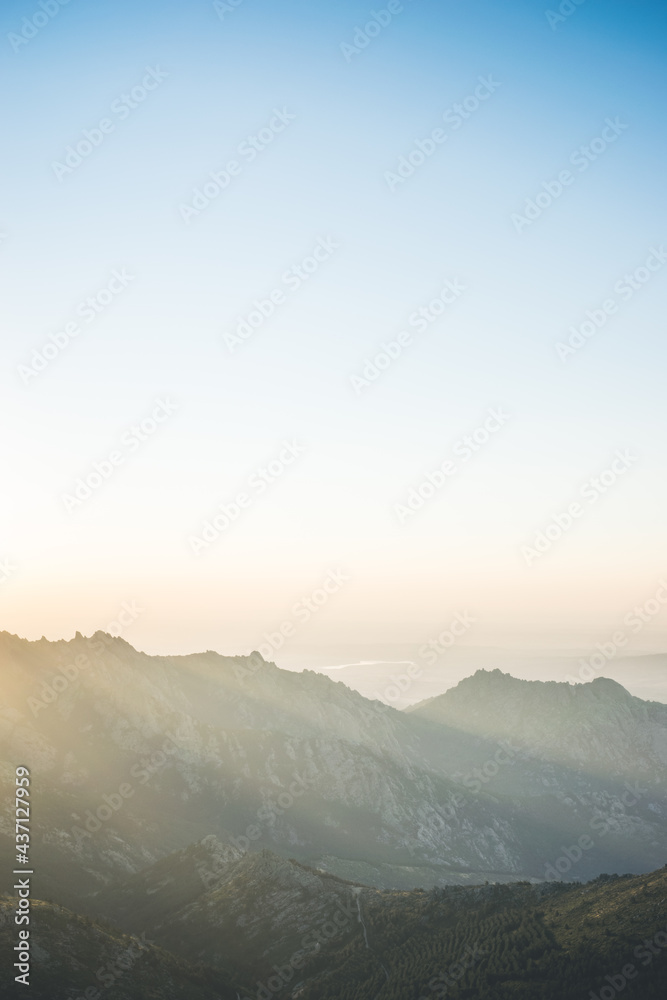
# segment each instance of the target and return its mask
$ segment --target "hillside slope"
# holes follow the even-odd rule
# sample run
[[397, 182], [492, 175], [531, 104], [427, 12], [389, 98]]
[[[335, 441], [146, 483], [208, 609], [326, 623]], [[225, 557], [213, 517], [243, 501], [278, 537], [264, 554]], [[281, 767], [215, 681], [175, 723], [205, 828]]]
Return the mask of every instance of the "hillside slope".
[[[571, 877], [585, 879], [604, 871], [651, 870], [667, 856], [667, 811], [662, 744], [667, 708], [633, 699], [619, 686], [595, 682], [571, 693], [569, 686], [515, 681], [507, 675], [478, 674], [443, 697], [455, 702], [437, 700], [410, 712], [398, 712], [311, 671], [296, 675], [253, 657], [225, 657], [212, 652], [182, 657], [151, 657], [104, 633], [65, 642], [27, 641], [0, 632], [3, 699], [0, 709], [0, 783], [10, 797], [17, 763], [31, 768], [34, 802], [33, 849], [41, 880], [40, 894], [76, 908], [80, 899], [212, 834], [227, 842], [234, 837], [242, 850], [267, 848], [350, 879], [390, 887], [546, 877], [564, 850], [586, 833], [594, 843], [572, 867]], [[0, 815], [0, 866], [5, 889], [11, 864], [11, 815]], [[568, 709], [579, 699], [583, 707], [573, 716]]]
[[228, 984], [229, 978], [224, 970], [196, 969], [186, 959], [169, 954], [152, 943], [146, 933], [130, 935], [47, 902], [33, 900], [31, 910], [31, 964], [29, 986], [14, 982], [9, 959], [17, 940], [17, 929], [13, 922], [15, 900], [3, 894], [0, 898], [0, 952], [4, 957], [2, 972], [2, 996], [13, 999], [28, 996], [34, 1000], [72, 1000], [87, 996], [103, 997], [112, 1000], [236, 1000], [236, 994]]
[[630, 781], [648, 782], [658, 786], [667, 783], [667, 705], [644, 701], [631, 695], [618, 682], [601, 677], [584, 684], [519, 680], [498, 670], [476, 672], [445, 693], [407, 709], [411, 716], [497, 740], [508, 739], [546, 759], [597, 775], [618, 774]]
[[[576, 1000], [581, 997], [611, 997], [610, 990], [636, 1000], [664, 998], [667, 981], [667, 867], [644, 876], [603, 876], [585, 885], [559, 883], [499, 885], [385, 892], [344, 882], [266, 852], [228, 862], [228, 870], [195, 903], [176, 898], [188, 865], [199, 864], [221, 845], [209, 843], [166, 862], [128, 882], [117, 895], [115, 916], [128, 920], [132, 896], [138, 908], [131, 920], [148, 928], [141, 933], [124, 933], [49, 904], [36, 903], [33, 910], [33, 995], [39, 1000], [68, 1000], [95, 986], [110, 1000], [256, 1000], [278, 995], [291, 1000], [400, 1000], [449, 996], [461, 1000]], [[9, 951], [16, 930], [7, 920], [13, 902], [5, 898], [0, 905], [0, 948]]]

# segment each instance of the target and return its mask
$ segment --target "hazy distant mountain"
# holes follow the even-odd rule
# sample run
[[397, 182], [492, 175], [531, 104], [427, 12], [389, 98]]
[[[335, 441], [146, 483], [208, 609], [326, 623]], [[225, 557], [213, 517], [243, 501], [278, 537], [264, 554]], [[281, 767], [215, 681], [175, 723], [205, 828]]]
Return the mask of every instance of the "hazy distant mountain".
[[[402, 709], [443, 693], [479, 670], [499, 668], [519, 676], [534, 679], [546, 676], [565, 678], [566, 674], [576, 674], [578, 667], [577, 661], [571, 654], [565, 653], [460, 645], [433, 648], [427, 644], [420, 647], [401, 646], [385, 660], [380, 659], [351, 662], [339, 667], [317, 666], [317, 670], [335, 681], [341, 681], [371, 700], [376, 699], [384, 702], [395, 708]], [[397, 658], [400, 651], [404, 659]]]
[[[353, 880], [386, 887], [552, 877], [553, 866], [584, 834], [593, 842], [567, 868], [568, 877], [583, 879], [603, 871], [650, 870], [667, 857], [667, 812], [664, 783], [665, 707], [640, 702], [609, 681], [572, 689], [566, 685], [518, 682], [507, 675], [480, 672], [448, 694], [409, 713], [395, 711], [317, 673], [284, 671], [258, 657], [225, 657], [213, 652], [181, 657], [152, 657], [102, 633], [65, 642], [28, 642], [2, 632], [0, 650], [5, 695], [0, 712], [0, 745], [6, 782], [18, 762], [30, 766], [37, 801], [32, 838], [44, 894], [72, 906], [81, 898], [211, 834], [245, 852], [267, 848]], [[1, 872], [9, 872], [12, 841], [6, 824], [0, 834]]]
[[[226, 658], [213, 653], [187, 657], [150, 657], [135, 651], [127, 643], [98, 634], [91, 642], [80, 636], [68, 643], [27, 642], [5, 634], [1, 638], [2, 666], [9, 695], [0, 715], [2, 758], [29, 765], [39, 797], [40, 850], [49, 893], [70, 901], [98, 886], [99, 882], [140, 868], [208, 834], [236, 835], [245, 847], [271, 846], [304, 859], [325, 856], [334, 869], [338, 859], [395, 866], [402, 885], [400, 866], [430, 865], [423, 878], [429, 883], [452, 871], [519, 874], [527, 833], [517, 829], [510, 809], [460, 788], [437, 763], [449, 749], [463, 761], [479, 744], [376, 704], [316, 673], [289, 674], [258, 658]], [[89, 665], [70, 671], [77, 658], [86, 657]]]
[[[103, 633], [62, 642], [31, 642], [1, 633], [0, 655], [3, 685], [0, 724], [3, 793], [11, 792], [18, 763], [31, 770], [33, 891], [36, 903], [33, 995], [39, 1000], [68, 1000], [97, 985], [97, 974], [133, 948], [131, 965], [109, 986], [109, 1000], [150, 997], [189, 1000], [267, 999], [277, 993], [298, 1000], [398, 1000], [436, 993], [468, 955], [470, 967], [447, 989], [464, 1000], [503, 1000], [515, 997], [574, 1000], [585, 986], [598, 991], [623, 961], [641, 963], [635, 950], [665, 922], [666, 873], [566, 887], [557, 880], [658, 867], [667, 859], [667, 705], [640, 701], [610, 679], [583, 685], [519, 681], [499, 671], [480, 671], [443, 695], [401, 713], [314, 672], [290, 673], [258, 657], [226, 657], [212, 652], [182, 657], [151, 657]], [[624, 991], [627, 997], [657, 998], [662, 974], [656, 957]], [[0, 819], [0, 869], [6, 890], [12, 886], [14, 830], [7, 812]], [[1, 938], [13, 933], [7, 901]], [[149, 943], [133, 955], [142, 933]]]
[[616, 680], [642, 699], [663, 702], [667, 702], [667, 654], [645, 654], [643, 655], [625, 656], [612, 659], [604, 666], [604, 674]]
[[340, 659], [343, 666], [330, 667], [331, 657], [315, 656], [311, 665], [303, 654], [289, 657], [290, 670], [310, 666], [334, 680], [343, 682], [366, 697], [382, 701], [396, 708], [403, 709], [444, 693], [480, 669], [490, 671], [497, 669], [527, 680], [588, 681], [601, 674], [615, 680], [640, 699], [667, 702], [667, 655], [649, 654], [629, 656], [616, 656], [604, 660], [601, 668], [595, 658], [595, 669], [590, 664], [591, 654], [600, 657], [593, 641], [579, 652], [554, 649], [518, 649], [457, 645], [435, 652], [431, 646], [399, 645], [378, 650], [387, 654], [383, 660], [377, 655], [378, 649], [341, 650], [341, 653], [359, 652], [359, 660]]
[[597, 678], [588, 684], [575, 684], [518, 680], [498, 670], [478, 672], [444, 694], [408, 709], [412, 715], [492, 739], [509, 740], [538, 754], [541, 759], [558, 762], [588, 773], [623, 776], [661, 786], [667, 781], [667, 705], [642, 701], [632, 696], [619, 683], [607, 678]]

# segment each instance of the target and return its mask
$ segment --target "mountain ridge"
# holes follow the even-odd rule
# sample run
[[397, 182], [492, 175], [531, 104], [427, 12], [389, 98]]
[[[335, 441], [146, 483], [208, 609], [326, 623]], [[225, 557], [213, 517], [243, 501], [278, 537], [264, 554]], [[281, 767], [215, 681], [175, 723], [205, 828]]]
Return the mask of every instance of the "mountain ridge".
[[[253, 859], [243, 859], [234, 879], [224, 879], [211, 891], [202, 887], [199, 901], [175, 912], [157, 895], [165, 890], [165, 875], [171, 863], [182, 864], [183, 857], [167, 859], [138, 877], [154, 881], [153, 913], [142, 911], [142, 933], [38, 899], [33, 902], [35, 923], [30, 992], [36, 1000], [65, 1000], [111, 989], [117, 1000], [267, 1000], [278, 994], [289, 1000], [396, 1000], [449, 994], [461, 1000], [576, 1000], [582, 996], [605, 997], [621, 992], [631, 1000], [659, 1000], [667, 980], [667, 867], [642, 875], [603, 875], [583, 885], [562, 883], [458, 886], [430, 890], [384, 891], [340, 882], [263, 851]], [[15, 899], [0, 896], [0, 947], [7, 952], [14, 942], [11, 915]], [[118, 889], [128, 908], [143, 897], [139, 886]], [[191, 853], [216, 851], [216, 844], [192, 846]], [[190, 893], [188, 871], [182, 870], [179, 885]], [[12, 983], [7, 996], [20, 997], [25, 991]], [[277, 885], [275, 875], [286, 871], [288, 884]], [[299, 892], [289, 883], [295, 870]], [[321, 878], [329, 882], [322, 894]]]
[[[550, 865], [595, 822], [609, 826], [572, 873], [582, 879], [604, 870], [653, 869], [667, 850], [667, 807], [662, 779], [667, 754], [660, 706], [623, 698], [619, 718], [607, 711], [608, 700], [589, 693], [608, 689], [591, 683], [586, 689], [592, 715], [573, 729], [569, 715], [557, 721], [548, 700], [553, 687], [496, 675], [473, 675], [472, 697], [446, 692], [444, 704], [457, 703], [451, 718], [426, 718], [423, 711], [400, 712], [314, 671], [290, 672], [258, 657], [226, 657], [214, 652], [166, 658], [138, 652], [127, 642], [100, 632], [66, 641], [25, 640], [2, 633], [0, 646], [5, 692], [0, 709], [0, 736], [5, 782], [11, 781], [11, 762], [19, 761], [33, 770], [41, 801], [37, 846], [50, 880], [49, 893], [68, 904], [209, 834], [234, 837], [248, 849], [269, 848], [305, 863], [387, 888], [411, 887], [417, 871], [427, 885], [470, 881], [478, 872], [496, 879], [543, 878]], [[538, 693], [544, 702], [523, 734], [516, 705], [501, 712], [510, 729], [497, 730], [499, 702], [495, 690], [480, 699], [479, 688], [505, 687]], [[645, 782], [635, 804], [630, 802], [625, 785], [632, 780]], [[0, 826], [0, 855], [10, 858], [9, 828]], [[578, 696], [567, 693], [568, 708]]]

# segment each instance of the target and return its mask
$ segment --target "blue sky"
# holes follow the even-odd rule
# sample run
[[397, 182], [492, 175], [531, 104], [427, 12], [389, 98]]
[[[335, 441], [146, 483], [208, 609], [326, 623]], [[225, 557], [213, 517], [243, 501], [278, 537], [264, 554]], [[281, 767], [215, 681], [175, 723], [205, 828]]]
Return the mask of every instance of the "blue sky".
[[[359, 52], [342, 51], [385, 5], [244, 2], [220, 16], [213, 4], [69, 1], [23, 44], [15, 39], [41, 8], [28, 0], [9, 0], [0, 13], [8, 110], [5, 194], [0, 219], [3, 280], [1, 389], [6, 411], [4, 521], [0, 552], [14, 568], [2, 587], [6, 628], [28, 635], [64, 636], [105, 626], [123, 601], [136, 600], [144, 610], [126, 638], [147, 649], [251, 649], [265, 631], [290, 618], [293, 604], [339, 566], [351, 579], [291, 640], [311, 644], [345, 640], [422, 642], [458, 609], [476, 611], [479, 641], [492, 641], [503, 630], [560, 630], [564, 642], [582, 628], [600, 635], [658, 586], [664, 537], [664, 299], [667, 268], [659, 262], [665, 227], [664, 171], [665, 11], [661, 4], [584, 1], [551, 27], [543, 2], [406, 2]], [[512, 417], [420, 510], [401, 523], [395, 509], [497, 405]], [[206, 550], [195, 556], [191, 540], [214, 513], [242, 492], [250, 474], [278, 456], [288, 439], [305, 450]], [[638, 459], [545, 553], [529, 562], [524, 550], [612, 460], [618, 448], [631, 449]], [[178, 407], [86, 500], [69, 511], [63, 499], [166, 396]], [[181, 206], [232, 159], [240, 163], [237, 175], [188, 225]], [[387, 342], [412, 329], [412, 340], [376, 379], [356, 392], [352, 380]], [[284, 299], [248, 339], [231, 352], [226, 341], [244, 317], [277, 290]], [[564, 362], [555, 348], [611, 298], [617, 310]], [[448, 280], [466, 288], [422, 333], [409, 326], [409, 316], [438, 296]], [[393, 191], [386, 179], [438, 127], [447, 138]], [[111, 129], [70, 174], [53, 167], [105, 118]], [[81, 331], [34, 376], [24, 372], [51, 337], [78, 319]], [[513, 221], [565, 169], [572, 179], [519, 233]], [[283, 276], [307, 260], [320, 240], [336, 247], [296, 289]], [[457, 129], [443, 115], [475, 94], [481, 77], [494, 87]], [[289, 121], [251, 162], [238, 148], [277, 120], [276, 110]], [[117, 110], [151, 70], [160, 82], [125, 112]], [[111, 299], [88, 324], [77, 309], [90, 295]], [[114, 271], [128, 275], [118, 294], [106, 293]], [[649, 260], [654, 270], [641, 271], [630, 296], [625, 280]], [[660, 646], [662, 625], [658, 618], [645, 629]], [[593, 145], [585, 171], [577, 150]]]

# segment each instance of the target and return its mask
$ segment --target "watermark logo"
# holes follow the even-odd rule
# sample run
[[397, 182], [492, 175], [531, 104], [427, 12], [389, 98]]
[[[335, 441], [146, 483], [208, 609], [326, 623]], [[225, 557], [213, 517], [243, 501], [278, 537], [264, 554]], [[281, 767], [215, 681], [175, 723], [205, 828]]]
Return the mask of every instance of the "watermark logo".
[[275, 312], [288, 301], [289, 295], [299, 291], [303, 284], [307, 282], [334, 253], [341, 246], [329, 236], [319, 238], [311, 253], [285, 271], [281, 277], [281, 286], [272, 289], [265, 298], [253, 300], [251, 311], [240, 317], [234, 332], [225, 332], [224, 337], [225, 344], [231, 353], [254, 335]]
[[[93, 128], [83, 129], [81, 138], [73, 145], [67, 145], [62, 161], [53, 161], [51, 167], [56, 178], [61, 181], [80, 167], [105, 140], [107, 136], [116, 130], [116, 120], [104, 116]], [[110, 104], [110, 111], [120, 121], [124, 121], [169, 75], [157, 66], [154, 68], [146, 66], [146, 72], [140, 83], [136, 85], [128, 92], [124, 92]]]
[[438, 294], [427, 303], [423, 304], [410, 314], [407, 325], [412, 329], [399, 331], [395, 339], [381, 343], [381, 350], [370, 358], [366, 358], [360, 374], [350, 375], [350, 381], [356, 395], [359, 395], [382, 375], [404, 352], [413, 342], [413, 330], [422, 334], [466, 291], [466, 287], [457, 278], [445, 282]]
[[[32, 348], [32, 358], [29, 364], [18, 364], [17, 370], [25, 386], [42, 372], [64, 351], [69, 347], [73, 339], [81, 333], [81, 324], [74, 320], [69, 322], [60, 330], [49, 335], [49, 341], [39, 349]], [[135, 280], [135, 276], [131, 274], [124, 268], [112, 270], [110, 278], [103, 287], [80, 302], [74, 310], [76, 315], [82, 319], [85, 324], [90, 325], [121, 295], [131, 282]]]
[[[577, 175], [567, 168], [558, 172], [557, 179], [544, 181], [539, 192], [531, 199], [526, 200], [522, 214], [514, 213], [510, 216], [516, 232], [520, 234], [529, 227], [557, 200], [564, 194], [565, 190], [575, 182]], [[569, 158], [570, 165], [577, 168], [579, 174], [585, 172], [618, 138], [629, 127], [617, 117], [613, 119], [607, 118], [600, 135], [573, 151]]]
[[191, 202], [179, 205], [179, 213], [184, 223], [188, 226], [196, 218], [232, 184], [233, 179], [240, 176], [245, 164], [251, 164], [297, 117], [284, 107], [282, 109], [274, 108], [272, 116], [266, 125], [255, 134], [248, 135], [236, 148], [238, 159], [229, 160], [221, 170], [209, 172], [208, 179], [199, 187], [193, 189]]
[[168, 399], [157, 399], [149, 415], [126, 430], [121, 436], [119, 445], [104, 458], [95, 462], [92, 469], [77, 479], [71, 492], [62, 494], [61, 498], [67, 512], [71, 513], [94, 495], [99, 488], [114, 475], [117, 469], [124, 464], [127, 458], [135, 453], [155, 434], [158, 429], [178, 408], [177, 404]]
[[[586, 508], [580, 501], [576, 500], [569, 503], [566, 509], [554, 515], [546, 526], [536, 532], [531, 544], [519, 547], [527, 567], [531, 567], [535, 562], [552, 549], [554, 543], [570, 530], [576, 521], [584, 515]], [[628, 450], [618, 449], [609, 467], [603, 470], [599, 475], [590, 477], [580, 489], [579, 495], [591, 506], [597, 503], [637, 461], [637, 457], [632, 455]]]
[[238, 520], [244, 510], [248, 510], [259, 496], [265, 493], [269, 486], [282, 477], [287, 469], [305, 450], [304, 446], [300, 445], [295, 441], [285, 441], [279, 455], [263, 466], [259, 467], [248, 477], [246, 490], [239, 491], [232, 500], [218, 505], [218, 512], [209, 519], [203, 522], [198, 535], [190, 535], [188, 540], [193, 553], [197, 556], [211, 547], [232, 524]]
[[60, 12], [61, 7], [67, 5], [71, 0], [39, 0], [38, 6], [39, 10], [35, 11], [30, 17], [23, 17], [20, 32], [10, 32], [7, 36], [10, 45], [15, 53], [19, 52], [21, 48], [29, 43]]
[[[434, 469], [425, 475], [422, 481], [409, 489], [405, 503], [394, 503], [394, 511], [401, 525], [416, 513], [446, 485], [448, 479], [457, 474], [458, 468], [453, 458], [446, 458]], [[489, 410], [486, 419], [469, 434], [465, 436], [454, 445], [453, 454], [465, 463], [490, 441], [491, 437], [497, 433], [509, 419], [509, 415], [499, 408]]]
[[667, 261], [667, 251], [662, 247], [652, 247], [644, 263], [615, 282], [613, 290], [620, 299], [620, 303], [611, 297], [604, 300], [599, 308], [586, 310], [586, 319], [581, 322], [579, 326], [570, 325], [570, 335], [566, 342], [560, 341], [555, 345], [558, 356], [564, 362], [582, 348], [608, 322], [609, 318], [617, 313], [621, 304], [630, 301], [637, 293]]
[[[415, 140], [413, 148], [406, 154], [401, 156], [394, 171], [385, 171], [384, 178], [390, 191], [394, 193], [400, 185], [413, 176], [418, 169], [424, 165], [450, 137], [442, 127], [435, 127], [427, 137]], [[457, 131], [501, 85], [491, 74], [486, 77], [478, 76], [478, 84], [472, 93], [468, 95], [460, 102], [455, 103], [443, 113], [442, 118], [452, 131]]]

